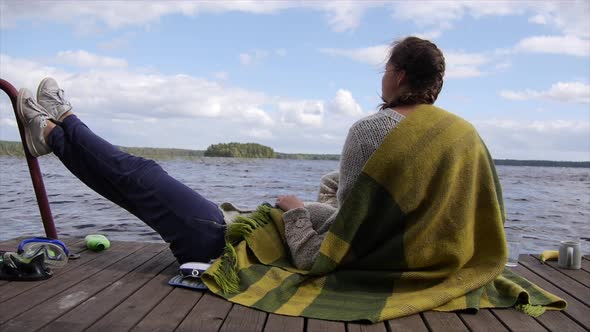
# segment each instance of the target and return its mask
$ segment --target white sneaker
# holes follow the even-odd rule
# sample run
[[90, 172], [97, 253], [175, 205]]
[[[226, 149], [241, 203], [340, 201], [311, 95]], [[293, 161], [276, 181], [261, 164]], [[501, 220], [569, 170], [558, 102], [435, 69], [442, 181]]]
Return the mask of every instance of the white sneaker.
[[40, 82], [37, 92], [37, 102], [44, 108], [45, 108], [56, 124], [60, 122], [59, 120], [64, 114], [72, 109], [72, 107], [69, 101], [64, 98], [64, 91], [60, 88], [55, 79], [47, 77]]
[[26, 146], [33, 157], [38, 157], [52, 152], [52, 150], [46, 143], [43, 135], [44, 129], [47, 125], [47, 121], [51, 118], [47, 111], [41, 106], [35, 102], [32, 92], [25, 88], [21, 88], [17, 98], [17, 114], [24, 128]]

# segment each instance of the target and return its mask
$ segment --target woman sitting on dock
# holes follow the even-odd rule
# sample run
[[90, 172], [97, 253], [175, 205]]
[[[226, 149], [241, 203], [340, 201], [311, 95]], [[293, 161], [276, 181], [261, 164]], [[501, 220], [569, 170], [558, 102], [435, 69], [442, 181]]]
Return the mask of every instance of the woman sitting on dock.
[[[74, 175], [96, 192], [130, 212], [159, 233], [166, 242], [179, 262], [208, 261], [219, 256], [224, 246], [224, 233], [226, 226], [223, 213], [217, 205], [170, 176], [155, 162], [123, 152], [91, 131], [73, 112], [73, 108], [54, 79], [46, 77], [39, 85], [36, 97], [27, 89], [20, 89], [17, 104], [17, 113], [25, 128], [27, 148], [32, 155], [36, 157], [53, 152]], [[294, 264], [300, 269], [309, 269], [318, 252], [324, 236], [336, 217], [339, 205], [344, 201], [365, 164], [391, 130], [420, 104], [433, 104], [442, 88], [445, 65], [443, 54], [433, 43], [414, 37], [408, 37], [396, 43], [391, 50], [382, 81], [382, 104], [378, 112], [360, 120], [351, 127], [342, 151], [339, 174], [323, 178], [323, 188], [332, 189], [332, 201], [324, 203], [319, 202], [305, 204], [294, 196], [279, 196], [275, 204], [285, 211], [284, 215], [286, 234]]]
[[388, 58], [382, 80], [382, 104], [379, 111], [358, 121], [350, 129], [342, 150], [339, 172], [322, 177], [318, 202], [304, 203], [295, 196], [278, 196], [275, 209], [263, 204], [254, 212], [228, 219], [220, 207], [170, 176], [155, 162], [123, 152], [95, 134], [77, 117], [54, 78], [46, 78], [39, 84], [36, 99], [28, 89], [20, 89], [17, 102], [17, 113], [24, 126], [27, 148], [33, 156], [54, 153], [72, 173], [92, 189], [132, 213], [159, 233], [179, 262], [205, 262], [218, 257], [201, 277], [209, 290], [233, 302], [280, 314], [336, 320], [367, 320], [375, 322], [433, 309], [443, 311], [516, 306], [530, 314], [538, 315], [548, 306], [558, 309], [566, 306], [562, 300], [535, 287], [525, 280], [504, 269], [507, 253], [503, 226], [505, 214], [501, 189], [492, 158], [473, 126], [459, 117], [433, 105], [442, 89], [445, 63], [442, 52], [431, 41], [410, 36], [394, 44]]

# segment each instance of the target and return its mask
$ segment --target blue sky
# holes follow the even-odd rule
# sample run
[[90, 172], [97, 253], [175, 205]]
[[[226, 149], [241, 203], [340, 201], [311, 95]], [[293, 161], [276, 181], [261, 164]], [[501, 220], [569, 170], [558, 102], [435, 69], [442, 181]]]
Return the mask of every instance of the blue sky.
[[[390, 42], [411, 34], [430, 39], [443, 50], [447, 63], [444, 87], [436, 104], [463, 117], [474, 124], [496, 158], [568, 160], [590, 160], [590, 1], [286, 1], [138, 1], [122, 2], [16, 1], [0, 0], [0, 76], [19, 88], [26, 87], [34, 91], [41, 78], [52, 75], [61, 83], [77, 114], [96, 132], [116, 145], [203, 149], [214, 143], [235, 141], [264, 143], [280, 152], [339, 153], [351, 123], [377, 110], [383, 64]], [[18, 132], [7, 96], [0, 96], [0, 140], [18, 140]]]

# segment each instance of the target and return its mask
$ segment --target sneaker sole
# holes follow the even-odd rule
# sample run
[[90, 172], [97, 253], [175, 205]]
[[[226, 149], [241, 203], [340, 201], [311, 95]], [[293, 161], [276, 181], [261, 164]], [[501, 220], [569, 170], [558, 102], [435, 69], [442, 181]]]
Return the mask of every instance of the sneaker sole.
[[32, 143], [32, 137], [31, 132], [26, 123], [24, 114], [22, 110], [24, 105], [25, 100], [21, 99], [22, 92], [21, 94], [19, 90], [19, 94], [17, 100], [17, 114], [22, 125], [24, 131], [25, 141], [28, 151], [34, 158], [39, 157], [40, 155]]

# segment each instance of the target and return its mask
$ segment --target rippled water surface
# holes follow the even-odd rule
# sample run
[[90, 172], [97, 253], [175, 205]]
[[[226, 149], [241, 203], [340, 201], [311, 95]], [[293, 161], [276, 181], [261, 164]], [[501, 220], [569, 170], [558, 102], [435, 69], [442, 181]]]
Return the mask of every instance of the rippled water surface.
[[[590, 253], [590, 168], [565, 168], [498, 166], [498, 172], [503, 188], [508, 220], [506, 224], [507, 232], [520, 232], [524, 234], [524, 252], [535, 252], [556, 247], [561, 239], [581, 239], [584, 254]], [[159, 162], [170, 174], [216, 203], [227, 201], [246, 208], [252, 208], [265, 201], [273, 202], [278, 194], [294, 194], [307, 201], [315, 200], [321, 175], [337, 168], [338, 163], [334, 161], [204, 158], [201, 159], [163, 161]], [[59, 236], [82, 236], [92, 233], [100, 233], [117, 240], [139, 240], [160, 241], [159, 236], [135, 217], [93, 192], [72, 175], [54, 156], [39, 158], [39, 161]], [[0, 157], [0, 241], [23, 235], [40, 235], [44, 234], [25, 159]]]

